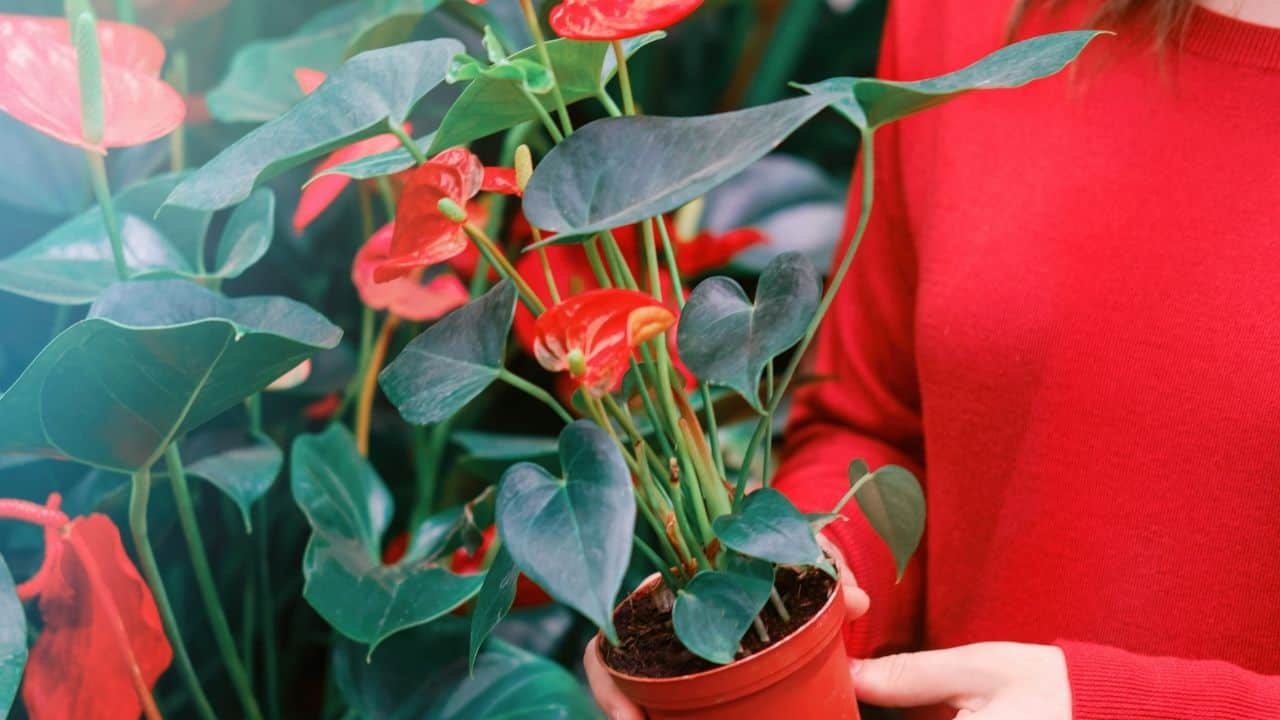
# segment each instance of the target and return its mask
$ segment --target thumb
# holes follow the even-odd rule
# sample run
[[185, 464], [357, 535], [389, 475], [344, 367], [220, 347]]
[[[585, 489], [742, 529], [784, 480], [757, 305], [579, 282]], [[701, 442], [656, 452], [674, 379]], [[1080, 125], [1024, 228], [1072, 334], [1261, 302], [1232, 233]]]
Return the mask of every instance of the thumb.
[[966, 700], [980, 695], [984, 690], [982, 676], [960, 658], [960, 650], [948, 650], [903, 654], [853, 663], [852, 672], [856, 692], [860, 700], [886, 707], [918, 707], [941, 704], [966, 705]]

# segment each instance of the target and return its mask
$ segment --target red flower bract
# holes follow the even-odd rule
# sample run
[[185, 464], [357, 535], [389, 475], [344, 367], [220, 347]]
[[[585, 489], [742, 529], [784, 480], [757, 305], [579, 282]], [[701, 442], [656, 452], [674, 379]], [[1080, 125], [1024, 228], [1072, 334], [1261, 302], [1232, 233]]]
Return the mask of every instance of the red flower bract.
[[611, 41], [623, 39], [666, 28], [686, 18], [702, 4], [702, 0], [566, 0], [551, 10], [549, 20], [553, 30], [562, 37], [580, 40]]
[[96, 514], [74, 520], [56, 533], [59, 542], [47, 549], [39, 606], [45, 625], [31, 650], [22, 685], [23, 700], [32, 720], [109, 720], [138, 717], [143, 711], [138, 686], [152, 687], [171, 661], [172, 651], [161, 625], [154, 599], [124, 550], [118, 530], [107, 516]]
[[102, 60], [101, 74], [104, 116], [102, 143], [89, 142], [82, 131], [77, 57], [66, 20], [20, 15], [0, 15], [0, 109], [26, 124], [61, 141], [101, 153], [107, 148], [142, 144], [167, 135], [182, 122], [186, 106], [179, 93], [158, 78], [164, 57], [164, 47], [154, 35], [140, 28], [108, 21], [97, 24]]
[[[464, 575], [482, 572], [487, 569], [487, 562], [491, 561], [490, 555], [496, 535], [496, 525], [491, 525], [482, 532], [482, 541], [474, 553], [467, 552], [466, 548], [458, 548], [451, 557], [450, 570], [455, 573]], [[548, 604], [552, 601], [549, 595], [538, 585], [521, 573], [517, 579], [513, 608], [534, 607]]]
[[572, 297], [550, 308], [535, 320], [534, 356], [543, 367], [553, 372], [568, 371], [588, 393], [598, 396], [610, 392], [627, 368], [632, 352], [637, 346], [663, 332], [675, 323], [675, 315], [652, 297], [636, 291], [616, 289], [598, 289]]
[[445, 261], [459, 254], [466, 248], [467, 240], [460, 224], [444, 216], [438, 208], [440, 200], [448, 198], [463, 209], [468, 201], [480, 192], [484, 177], [484, 169], [478, 158], [465, 148], [454, 148], [443, 152], [410, 172], [397, 206], [395, 226], [387, 258], [374, 272], [375, 282], [386, 282], [405, 275], [416, 269]]
[[421, 322], [437, 319], [469, 301], [468, 290], [452, 272], [443, 272], [424, 285], [412, 274], [382, 283], [374, 281], [375, 271], [386, 261], [394, 231], [394, 223], [390, 223], [373, 234], [357, 253], [352, 270], [352, 278], [362, 302], [374, 310], [388, 310], [393, 314], [410, 321]]

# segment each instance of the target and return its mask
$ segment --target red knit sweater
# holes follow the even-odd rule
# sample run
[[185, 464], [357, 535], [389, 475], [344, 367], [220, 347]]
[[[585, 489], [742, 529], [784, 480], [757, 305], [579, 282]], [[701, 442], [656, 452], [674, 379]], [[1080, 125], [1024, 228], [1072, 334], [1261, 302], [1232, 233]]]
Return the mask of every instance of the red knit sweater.
[[[845, 467], [855, 457], [913, 467], [926, 485], [929, 517], [923, 546], [903, 583], [895, 585], [891, 557], [857, 512], [830, 528], [873, 601], [870, 614], [850, 627], [848, 641], [859, 656], [993, 640], [1059, 644], [1067, 654], [1075, 720], [1274, 720], [1280, 717], [1280, 32], [1197, 9], [1182, 50], [1161, 60], [1134, 31], [1096, 41], [1074, 70], [1017, 90], [976, 93], [884, 129], [877, 135], [876, 200], [870, 229], [816, 348], [816, 373], [834, 378], [799, 394], [788, 434], [788, 452], [777, 485], [806, 510], [827, 509], [848, 486]], [[881, 74], [894, 80], [927, 77], [960, 67], [1001, 45], [1010, 0], [894, 0], [886, 32]], [[1031, 16], [1019, 36], [1081, 27], [1089, 8]]]

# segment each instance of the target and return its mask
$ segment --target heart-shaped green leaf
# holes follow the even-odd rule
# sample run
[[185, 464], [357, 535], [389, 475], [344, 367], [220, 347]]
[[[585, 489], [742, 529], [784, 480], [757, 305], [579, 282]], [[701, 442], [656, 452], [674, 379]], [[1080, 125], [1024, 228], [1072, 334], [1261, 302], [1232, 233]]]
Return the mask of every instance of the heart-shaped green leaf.
[[354, 715], [367, 720], [596, 720], [600, 713], [579, 681], [559, 664], [494, 638], [476, 660], [474, 672], [469, 674], [466, 659], [468, 636], [465, 620], [449, 617], [389, 639], [369, 664], [357, 644], [339, 641], [334, 650], [332, 668], [337, 687]]
[[961, 94], [976, 90], [1014, 88], [1057, 73], [1077, 58], [1090, 41], [1103, 33], [1096, 31], [1071, 31], [1043, 35], [1009, 45], [958, 71], [928, 79], [909, 82], [888, 81], [874, 78], [836, 78], [801, 87], [808, 92], [824, 95], [835, 90], [847, 96], [834, 106], [856, 126], [864, 130], [873, 129], [906, 116], [946, 102]]
[[287, 111], [304, 96], [293, 74], [298, 68], [306, 68], [328, 73], [335, 71], [349, 54], [396, 44], [407, 39], [389, 31], [398, 29], [400, 20], [415, 22], [440, 4], [440, 0], [356, 0], [321, 10], [289, 36], [251, 42], [236, 52], [227, 75], [205, 96], [212, 116], [223, 123], [261, 123], [274, 119]]
[[506, 338], [514, 318], [516, 289], [509, 282], [503, 281], [483, 295], [439, 320], [408, 344], [404, 350], [380, 375], [380, 386], [408, 422], [423, 425], [445, 421], [477, 396], [497, 378], [502, 368]]
[[22, 604], [17, 595], [15, 583], [4, 559], [0, 556], [0, 713], [7, 717], [20, 683], [27, 658], [27, 627], [26, 618]]
[[824, 559], [807, 518], [781, 493], [771, 488], [763, 488], [747, 495], [738, 510], [731, 514], [719, 517], [713, 523], [713, 530], [724, 545], [747, 556], [783, 565], [819, 565]]
[[405, 559], [394, 565], [383, 565], [380, 558], [381, 541], [393, 512], [390, 494], [368, 461], [360, 456], [349, 433], [336, 423], [319, 435], [301, 435], [294, 441], [291, 460], [291, 486], [296, 502], [307, 518], [313, 531], [303, 559], [304, 597], [326, 621], [345, 636], [369, 646], [369, 655], [382, 640], [401, 630], [432, 621], [465, 602], [479, 590], [483, 577], [455, 575], [432, 561]]
[[713, 663], [727, 664], [733, 661], [742, 638], [769, 598], [774, 579], [774, 567], [768, 562], [730, 553], [722, 570], [699, 572], [685, 587], [678, 590], [672, 612], [672, 620], [676, 635], [691, 652]]
[[908, 469], [892, 465], [881, 467], [873, 473], [867, 472], [866, 464], [855, 460], [849, 470], [853, 494], [860, 508], [872, 527], [888, 546], [895, 560], [898, 579], [904, 575], [908, 563], [923, 537], [926, 514], [924, 491], [915, 477]]
[[[580, 236], [630, 224], [676, 209], [736, 175], [771, 150], [812, 117], [840, 97], [832, 92], [826, 94], [795, 98], [745, 110], [701, 117], [671, 118], [640, 116], [602, 119], [585, 126], [550, 151], [536, 169], [524, 195], [524, 212], [533, 225], [570, 236]], [[645, 172], [636, 172], [635, 157], [645, 157]]]
[[510, 611], [516, 595], [519, 571], [506, 548], [502, 545], [494, 557], [485, 577], [484, 582], [477, 596], [471, 619], [470, 634], [470, 644], [468, 658], [469, 667], [473, 669], [483, 643], [493, 630]]
[[249, 443], [205, 456], [191, 463], [186, 469], [187, 473], [206, 480], [223, 492], [239, 508], [247, 533], [252, 531], [250, 507], [271, 488], [283, 465], [283, 453], [267, 435], [258, 435], [251, 438]]
[[635, 517], [635, 502], [629, 473], [623, 457], [607, 433], [590, 421], [580, 420], [566, 427], [560, 436], [560, 455], [565, 477], [554, 477], [540, 466], [525, 462], [509, 468], [499, 487], [497, 518], [499, 534], [517, 566], [557, 600], [578, 610], [603, 630], [608, 639], [617, 642], [612, 619], [613, 604], [625, 574], [630, 554]]
[[242, 401], [318, 350], [335, 346], [342, 332], [310, 308], [282, 297], [256, 297], [231, 300], [182, 279], [121, 283], [107, 289], [90, 309], [88, 318], [69, 327], [48, 344], [0, 400], [0, 451], [65, 457], [129, 474], [154, 463], [169, 443]]
[[[528, 121], [535, 121], [540, 117], [521, 91], [518, 80], [480, 76], [469, 85], [445, 116], [431, 145], [431, 154], [451, 147], [468, 144], [473, 141], [502, 131]], [[610, 48], [609, 43], [557, 39], [545, 44], [565, 103], [573, 103], [596, 95], [613, 74], [614, 66], [604, 63]], [[623, 41], [625, 54], [630, 55], [642, 47], [663, 37], [664, 33], [650, 33]], [[531, 47], [513, 55], [510, 60], [540, 62], [540, 56], [536, 48]], [[555, 96], [548, 94], [536, 98], [548, 112], [554, 112], [556, 105]]]
[[462, 44], [452, 39], [443, 39], [410, 43], [363, 53], [349, 60], [314, 91], [281, 116], [261, 126], [227, 148], [178, 186], [168, 198], [166, 204], [210, 210], [231, 206], [247, 198], [255, 186], [277, 174], [351, 142], [384, 132], [391, 126], [400, 126], [420, 99], [442, 81], [453, 56], [462, 51]]
[[[759, 390], [762, 374], [770, 361], [800, 341], [817, 310], [820, 298], [820, 279], [817, 270], [804, 254], [793, 252], [779, 255], [761, 273], [754, 304], [736, 281], [726, 277], [710, 277], [696, 286], [681, 315], [677, 338], [681, 359], [700, 381], [731, 387], [759, 411], [762, 407]], [[736, 352], [723, 352], [731, 346]]]

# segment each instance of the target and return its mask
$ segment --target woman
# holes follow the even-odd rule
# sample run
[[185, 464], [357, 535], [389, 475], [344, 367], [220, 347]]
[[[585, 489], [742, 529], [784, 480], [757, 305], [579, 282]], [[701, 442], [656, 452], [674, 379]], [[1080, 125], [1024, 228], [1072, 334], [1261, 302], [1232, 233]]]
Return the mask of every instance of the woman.
[[[1280, 204], [1280, 1], [1260, 0], [1110, 0], [1095, 2], [1030, 0], [1014, 26], [1017, 37], [1105, 23], [1119, 33], [1091, 46], [1075, 70], [1013, 91], [975, 94], [880, 131], [873, 222], [816, 353], [816, 373], [834, 378], [801, 394], [788, 436], [788, 458], [778, 485], [805, 510], [827, 509], [847, 486], [845, 468], [854, 457], [913, 467], [926, 484], [930, 516], [922, 553], [897, 585], [890, 556], [859, 517], [828, 529], [862, 591], [848, 593], [854, 621], [845, 636], [854, 657], [881, 657], [852, 666], [859, 696], [872, 704], [910, 708], [909, 717], [987, 720], [1255, 720], [1280, 718]], [[1011, 0], [892, 0], [883, 50], [881, 74], [894, 80], [932, 76], [969, 63], [1005, 42]], [[593, 689], [612, 718], [638, 718], [587, 653]]]

